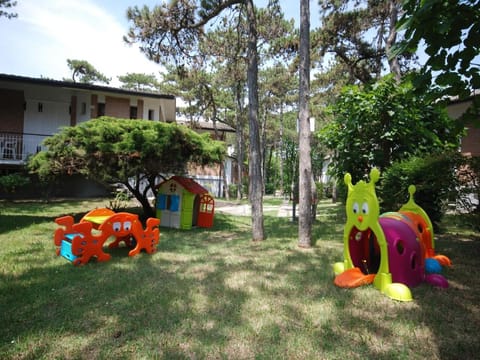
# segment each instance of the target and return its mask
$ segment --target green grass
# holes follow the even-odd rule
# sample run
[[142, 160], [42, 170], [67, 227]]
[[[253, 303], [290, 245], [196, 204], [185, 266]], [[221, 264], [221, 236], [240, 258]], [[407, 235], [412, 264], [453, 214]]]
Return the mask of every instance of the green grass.
[[443, 271], [451, 286], [441, 291], [425, 284], [413, 289], [414, 302], [405, 303], [389, 300], [371, 286], [349, 290], [334, 287], [331, 264], [342, 259], [342, 232], [344, 219], [341, 208], [322, 202], [314, 229], [315, 246], [308, 251], [297, 248], [297, 226], [288, 219], [266, 216], [265, 226], [268, 239], [262, 243], [251, 243], [250, 218], [216, 214], [214, 228], [185, 231], [161, 228], [161, 238], [157, 254], [128, 257], [126, 248], [109, 250], [113, 259], [104, 263], [91, 262], [82, 267], [75, 267], [63, 258], [56, 256], [52, 237], [55, 229], [54, 218], [68, 213], [78, 217], [92, 208], [104, 206], [108, 200], [49, 203], [0, 203], [0, 359], [325, 359], [473, 359], [480, 353], [478, 334], [480, 328], [479, 233], [463, 232], [450, 221], [449, 232], [438, 236], [437, 250], [453, 259], [454, 267]]

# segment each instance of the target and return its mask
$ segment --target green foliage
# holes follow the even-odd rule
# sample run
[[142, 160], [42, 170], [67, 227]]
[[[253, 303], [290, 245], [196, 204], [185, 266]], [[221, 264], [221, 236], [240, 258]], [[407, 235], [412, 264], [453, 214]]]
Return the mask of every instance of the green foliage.
[[473, 63], [480, 53], [480, 2], [476, 0], [453, 1], [435, 0], [403, 0], [403, 7], [404, 14], [398, 24], [400, 30], [405, 30], [405, 37], [407, 41], [398, 46], [394, 54], [404, 51], [415, 52], [422, 40], [425, 44], [425, 49], [428, 59], [416, 80], [418, 86], [422, 88], [429, 87], [432, 81], [443, 94], [465, 97], [469, 96], [471, 90], [480, 88], [480, 68], [478, 63]]
[[140, 91], [157, 91], [160, 85], [155, 75], [154, 74], [134, 73], [128, 73], [122, 76], [118, 76], [118, 80], [123, 83], [121, 87], [126, 89]]
[[118, 212], [125, 211], [128, 206], [130, 199], [129, 193], [125, 191], [121, 191], [119, 188], [120, 191], [116, 191], [113, 193], [114, 197], [114, 198], [109, 201], [109, 205], [106, 207], [116, 212]]
[[233, 184], [229, 184], [228, 189], [228, 193], [230, 198], [232, 198], [232, 199], [237, 197], [237, 192], [238, 186], [239, 185], [231, 183]]
[[383, 173], [380, 187], [378, 191], [383, 211], [397, 211], [408, 199], [408, 186], [412, 184], [416, 186], [415, 200], [427, 213], [434, 224], [438, 224], [447, 209], [448, 202], [451, 195], [455, 190], [457, 183], [457, 179], [455, 169], [461, 160], [456, 152], [452, 152], [432, 156], [420, 157], [412, 157], [406, 160], [396, 162], [385, 171]]
[[72, 72], [72, 81], [90, 84], [97, 82], [104, 83], [108, 84], [111, 80], [94, 68], [95, 67], [85, 60], [67, 59], [67, 64]]
[[9, 19], [14, 18], [15, 18], [19, 15], [17, 13], [13, 13], [5, 10], [2, 10], [2, 8], [7, 9], [9, 9], [16, 6], [17, 5], [17, 1], [7, 0], [0, 0], [0, 19], [2, 16]]
[[[224, 143], [211, 140], [208, 133], [201, 135], [181, 125], [139, 120], [132, 120], [101, 117], [83, 123], [74, 127], [65, 127], [59, 133], [45, 140], [46, 150], [32, 157], [29, 163], [29, 168], [43, 179], [51, 179], [58, 176], [79, 173], [105, 184], [118, 182], [124, 184], [142, 204], [147, 215], [153, 211], [147, 199], [147, 192], [151, 191], [156, 195], [156, 179], [161, 174], [184, 173], [188, 163], [192, 162], [202, 165], [221, 161], [224, 153]], [[140, 186], [141, 181], [146, 181], [147, 185], [144, 189]]]
[[292, 187], [297, 180], [298, 176], [298, 146], [297, 142], [293, 139], [289, 138], [284, 138], [284, 150], [283, 148], [284, 156], [284, 177], [283, 181], [284, 187], [284, 193], [289, 195], [294, 196], [292, 192], [293, 188]]
[[334, 174], [340, 182], [346, 172], [350, 172], [355, 182], [362, 179], [374, 165], [382, 170], [387, 168], [395, 161], [406, 159], [412, 155], [440, 152], [450, 149], [456, 149], [463, 129], [454, 120], [450, 119], [444, 109], [428, 101], [423, 97], [413, 93], [411, 84], [407, 82], [397, 84], [393, 78], [389, 76], [374, 84], [364, 88], [357, 86], [346, 87], [342, 92], [337, 102], [331, 108], [334, 119], [319, 134], [320, 139], [330, 148], [334, 155]]
[[18, 173], [13, 173], [6, 175], [0, 176], [0, 190], [9, 193], [15, 193], [19, 189], [26, 186], [31, 182], [28, 176]]

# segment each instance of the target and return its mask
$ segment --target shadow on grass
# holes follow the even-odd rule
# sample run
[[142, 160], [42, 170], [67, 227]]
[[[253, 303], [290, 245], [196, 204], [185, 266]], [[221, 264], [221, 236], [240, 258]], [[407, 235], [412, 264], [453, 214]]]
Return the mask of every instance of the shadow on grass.
[[438, 289], [424, 284], [413, 290], [415, 300], [419, 305], [418, 318], [427, 323], [433, 334], [439, 351], [439, 358], [459, 358], [470, 359], [477, 358], [480, 351], [480, 343], [475, 339], [478, 335], [478, 329], [480, 329], [480, 313], [479, 309], [480, 297], [480, 278], [478, 274], [478, 270], [480, 255], [480, 234], [465, 236], [449, 234], [438, 236], [436, 243], [437, 252], [446, 255], [452, 260], [453, 266], [449, 268], [445, 268], [442, 272], [449, 282], [449, 289]]
[[[386, 298], [371, 286], [357, 289], [339, 289], [333, 285], [332, 263], [342, 259], [342, 224], [323, 222], [314, 225], [314, 235], [318, 240], [312, 250], [297, 249], [297, 227], [287, 219], [266, 217], [265, 223], [268, 239], [262, 243], [251, 243], [250, 219], [217, 214], [213, 229], [194, 229], [190, 231], [162, 228], [158, 252], [152, 256], [144, 253], [129, 259], [126, 248], [108, 250], [112, 255], [111, 261], [103, 263], [92, 262], [82, 267], [75, 267], [65, 260], [54, 255], [54, 249], [36, 241], [29, 248], [13, 249], [7, 254], [11, 272], [1, 271], [0, 309], [5, 310], [0, 313], [0, 351], [8, 358], [184, 358], [364, 358], [389, 359], [437, 357], [452, 358], [456, 353], [467, 359], [478, 352], [480, 346], [464, 333], [480, 328], [478, 317], [478, 279], [468, 280], [478, 263], [478, 243], [452, 238], [439, 241], [440, 252], [450, 256], [456, 265], [446, 275], [452, 283], [451, 288], [444, 292], [422, 285], [414, 290], [415, 302], [399, 303]], [[435, 354], [427, 353], [433, 348], [439, 348]]]

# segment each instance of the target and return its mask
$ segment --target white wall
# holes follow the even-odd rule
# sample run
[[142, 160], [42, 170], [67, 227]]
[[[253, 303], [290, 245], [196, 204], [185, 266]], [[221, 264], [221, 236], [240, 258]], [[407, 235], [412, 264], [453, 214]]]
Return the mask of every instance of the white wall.
[[[51, 88], [35, 86], [29, 86], [24, 91], [26, 106], [24, 120], [24, 132], [29, 133], [50, 135], [58, 131], [61, 126], [70, 126], [70, 115], [69, 111], [71, 99], [71, 93], [60, 88]], [[42, 107], [42, 111], [39, 111], [39, 103]]]

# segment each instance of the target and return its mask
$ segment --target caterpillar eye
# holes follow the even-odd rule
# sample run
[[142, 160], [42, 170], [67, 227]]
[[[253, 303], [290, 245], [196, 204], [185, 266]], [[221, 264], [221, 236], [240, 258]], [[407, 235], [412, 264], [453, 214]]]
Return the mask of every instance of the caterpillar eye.
[[362, 206], [362, 213], [364, 214], [368, 214], [369, 212], [369, 207], [367, 203], [363, 203]]
[[354, 214], [360, 213], [359, 212], [359, 204], [355, 202], [353, 205], [353, 210]]

